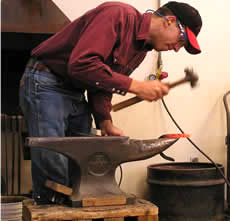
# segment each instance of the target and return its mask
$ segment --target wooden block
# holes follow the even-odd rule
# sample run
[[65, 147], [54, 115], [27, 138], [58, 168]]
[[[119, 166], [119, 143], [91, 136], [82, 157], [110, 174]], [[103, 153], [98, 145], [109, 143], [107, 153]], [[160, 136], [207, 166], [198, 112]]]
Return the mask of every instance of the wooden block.
[[23, 207], [23, 217], [25, 221], [36, 221], [40, 220], [47, 221], [55, 221], [53, 220], [64, 221], [68, 220], [87, 221], [97, 219], [102, 219], [105, 221], [125, 221], [130, 217], [134, 218], [134, 220], [139, 221], [158, 221], [158, 207], [151, 203], [145, 200], [137, 199], [136, 204], [125, 205], [103, 206], [91, 207], [77, 208], [73, 208], [65, 206], [55, 205], [34, 205], [34, 200], [27, 200], [23, 201], [24, 206]]
[[152, 216], [140, 216], [138, 217], [138, 221], [158, 221], [158, 216], [150, 215]]
[[57, 192], [61, 193], [65, 195], [71, 196], [72, 194], [72, 189], [68, 187], [57, 183], [50, 180], [46, 180], [45, 185], [47, 187]]
[[118, 205], [122, 205], [126, 204], [126, 197], [122, 196], [105, 196], [101, 197], [87, 197], [82, 200], [82, 205], [83, 207], [98, 206], [105, 206]]
[[104, 221], [124, 221], [124, 217], [119, 217], [117, 218], [105, 218]]
[[[92, 219], [77, 219], [76, 221], [92, 221]], [[74, 220], [75, 221], [75, 220]]]

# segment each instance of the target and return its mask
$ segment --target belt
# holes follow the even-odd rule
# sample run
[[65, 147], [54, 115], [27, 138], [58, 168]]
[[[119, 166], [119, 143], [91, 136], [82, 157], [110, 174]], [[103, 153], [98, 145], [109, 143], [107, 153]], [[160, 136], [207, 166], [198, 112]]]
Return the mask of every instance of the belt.
[[31, 68], [35, 68], [34, 67], [36, 63], [36, 70], [40, 71], [51, 72], [49, 68], [38, 60], [33, 58], [30, 58], [26, 66]]

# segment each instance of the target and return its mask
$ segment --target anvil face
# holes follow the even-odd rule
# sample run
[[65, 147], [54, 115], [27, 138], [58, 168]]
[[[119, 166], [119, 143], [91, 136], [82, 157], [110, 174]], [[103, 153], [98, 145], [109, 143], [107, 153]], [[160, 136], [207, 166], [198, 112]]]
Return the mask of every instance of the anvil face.
[[97, 201], [101, 205], [106, 205], [112, 202], [116, 204], [127, 204], [135, 202], [135, 196], [130, 196], [122, 191], [117, 184], [115, 180], [115, 170], [121, 163], [147, 159], [152, 157], [168, 148], [178, 140], [173, 138], [165, 138], [146, 140], [137, 140], [129, 139], [129, 137], [111, 137], [98, 137], [55, 137], [27, 138], [27, 146], [34, 147], [44, 148], [61, 153], [72, 159], [76, 165], [80, 168], [80, 174], [76, 174], [73, 183], [73, 193], [71, 197], [72, 205], [74, 207], [80, 207], [86, 205], [93, 205]]

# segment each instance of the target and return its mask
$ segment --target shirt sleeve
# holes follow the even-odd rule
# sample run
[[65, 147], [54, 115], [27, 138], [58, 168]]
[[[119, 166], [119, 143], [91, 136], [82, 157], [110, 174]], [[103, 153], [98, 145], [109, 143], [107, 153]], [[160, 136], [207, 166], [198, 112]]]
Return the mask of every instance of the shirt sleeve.
[[87, 94], [88, 96], [88, 101], [93, 114], [96, 126], [97, 129], [101, 129], [99, 127], [99, 123], [104, 120], [112, 120], [110, 113], [112, 106], [111, 104], [112, 94], [107, 92], [101, 91], [95, 91], [97, 92], [89, 91], [89, 89]]
[[114, 89], [122, 91], [127, 92], [130, 86], [131, 82], [131, 78], [122, 74], [118, 73], [114, 71], [105, 63], [108, 57], [112, 52], [114, 47], [120, 40], [120, 33], [124, 28], [123, 26], [127, 25], [128, 20], [128, 15], [124, 19], [125, 13], [118, 7], [114, 8], [110, 7], [101, 11], [96, 14], [93, 19], [87, 19], [87, 24], [85, 28], [82, 32], [81, 36], [78, 42], [72, 51], [68, 64], [68, 74], [72, 77], [92, 87], [104, 90], [111, 93], [117, 92]]
[[129, 89], [132, 79], [129, 77], [113, 71], [105, 62], [112, 52], [114, 47], [120, 40], [120, 35], [119, 34], [121, 30], [125, 30], [123, 25], [127, 25], [128, 19], [128, 15], [124, 15], [121, 9], [117, 8], [110, 8], [112, 9], [103, 10], [95, 15], [93, 19], [87, 19], [85, 28], [82, 32], [80, 39], [74, 48], [71, 54], [68, 65], [68, 73], [71, 77], [76, 79], [87, 85], [91, 88], [98, 89], [95, 91], [89, 93], [89, 98], [94, 114], [98, 122], [107, 119], [111, 119], [110, 113], [111, 109], [111, 105], [112, 93], [116, 92], [124, 95]]

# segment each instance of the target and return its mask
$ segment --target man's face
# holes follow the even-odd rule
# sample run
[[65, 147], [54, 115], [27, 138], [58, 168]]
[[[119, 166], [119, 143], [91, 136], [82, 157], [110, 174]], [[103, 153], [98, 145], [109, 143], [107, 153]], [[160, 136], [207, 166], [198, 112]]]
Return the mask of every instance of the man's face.
[[[187, 41], [186, 40], [184, 34], [186, 35], [184, 29], [181, 25], [177, 20], [174, 20], [170, 25], [168, 24], [164, 25], [160, 32], [153, 35], [152, 38], [150, 33], [150, 38], [148, 42], [149, 44], [153, 45], [154, 49], [157, 51], [166, 51], [173, 50], [176, 52], [178, 52], [182, 46], [183, 47], [184, 47]], [[184, 32], [183, 34], [181, 33]]]

